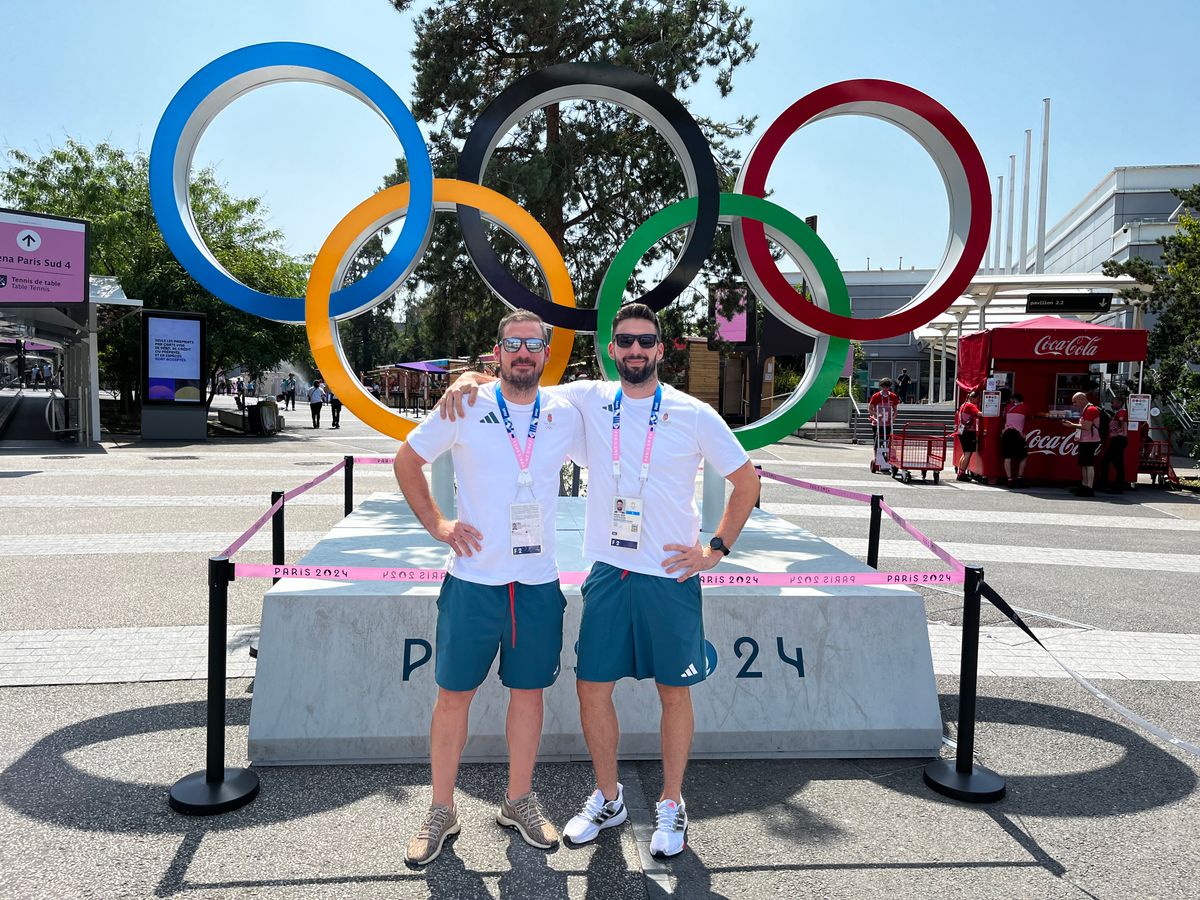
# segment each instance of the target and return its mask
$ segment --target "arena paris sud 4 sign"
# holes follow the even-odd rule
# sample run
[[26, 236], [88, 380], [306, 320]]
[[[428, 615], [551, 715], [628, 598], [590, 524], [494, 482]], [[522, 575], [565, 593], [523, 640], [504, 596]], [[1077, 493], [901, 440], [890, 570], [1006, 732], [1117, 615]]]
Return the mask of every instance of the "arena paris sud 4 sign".
[[[968, 286], [986, 250], [991, 212], [990, 186], [982, 157], [968, 132], [948, 110], [915, 88], [883, 80], [852, 80], [824, 86], [792, 103], [769, 127], [744, 161], [734, 193], [721, 193], [711, 150], [696, 121], [675, 97], [647, 77], [613, 64], [569, 63], [552, 66], [519, 78], [483, 109], [462, 149], [456, 179], [435, 179], [427, 148], [408, 106], [379, 77], [358, 62], [326, 48], [300, 43], [268, 43], [238, 49], [206, 65], [183, 85], [167, 107], [155, 135], [150, 160], [151, 198], [162, 235], [182, 265], [205, 289], [238, 309], [277, 321], [306, 325], [310, 346], [324, 379], [356, 416], [378, 431], [401, 440], [418, 424], [381, 404], [360, 384], [345, 359], [335, 322], [366, 312], [392, 295], [420, 262], [431, 234], [434, 212], [456, 213], [468, 253], [484, 283], [508, 306], [536, 311], [553, 329], [543, 385], [557, 384], [566, 369], [576, 330], [594, 333], [607, 378], [617, 377], [605, 350], [628, 278], [647, 249], [673, 232], [685, 235], [681, 251], [663, 280], [635, 300], [661, 311], [689, 287], [711, 253], [718, 225], [729, 225], [741, 271], [756, 296], [793, 330], [816, 338], [812, 362], [794, 393], [768, 416], [735, 432], [746, 450], [768, 445], [793, 432], [819, 409], [840, 376], [852, 340], [878, 340], [915, 330], [949, 307]], [[203, 243], [189, 205], [191, 159], [207, 125], [239, 95], [282, 80], [324, 84], [349, 93], [379, 113], [400, 141], [412, 181], [383, 190], [359, 204], [335, 226], [315, 258], [305, 298], [271, 297], [235, 280]], [[853, 319], [846, 284], [829, 249], [799, 217], [764, 198], [769, 170], [785, 141], [807, 124], [843, 114], [884, 119], [911, 134], [933, 159], [946, 185], [950, 212], [947, 248], [930, 282], [902, 309], [875, 319]], [[688, 194], [635, 229], [610, 262], [593, 308], [579, 308], [564, 259], [543, 227], [515, 202], [481, 184], [491, 156], [506, 133], [525, 116], [550, 104], [575, 100], [610, 101], [642, 117], [666, 140], [680, 162]], [[489, 243], [483, 219], [505, 229], [531, 255], [541, 273], [547, 296], [531, 292], [513, 277]], [[385, 225], [404, 217], [396, 243], [374, 270], [354, 284], [335, 290], [361, 246]], [[768, 238], [785, 248], [812, 289], [813, 303], [796, 292], [772, 259]]]

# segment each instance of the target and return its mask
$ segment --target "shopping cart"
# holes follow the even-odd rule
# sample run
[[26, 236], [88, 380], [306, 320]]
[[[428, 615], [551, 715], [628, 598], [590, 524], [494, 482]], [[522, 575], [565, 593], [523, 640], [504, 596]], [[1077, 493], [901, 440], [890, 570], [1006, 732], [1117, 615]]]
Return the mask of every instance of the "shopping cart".
[[[1170, 430], [1165, 428], [1149, 428], [1144, 430], [1140, 445], [1138, 468], [1138, 474], [1149, 474], [1152, 484], [1169, 485], [1173, 487], [1179, 487], [1179, 478], [1173, 467], [1171, 460], [1172, 446], [1172, 436]], [[1160, 440], [1156, 439], [1156, 435], [1163, 435], [1164, 439]]]
[[906, 484], [911, 483], [914, 470], [922, 473], [922, 480], [927, 480], [928, 474], [933, 472], [933, 483], [938, 484], [944, 464], [950, 428], [942, 423], [906, 423], [900, 433], [891, 435], [888, 443], [887, 460], [893, 477]]

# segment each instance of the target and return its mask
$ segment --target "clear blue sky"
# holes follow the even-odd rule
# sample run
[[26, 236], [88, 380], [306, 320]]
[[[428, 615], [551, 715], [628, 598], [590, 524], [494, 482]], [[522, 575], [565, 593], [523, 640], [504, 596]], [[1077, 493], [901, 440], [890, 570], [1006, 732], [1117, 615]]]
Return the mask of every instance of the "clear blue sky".
[[[1179, 37], [1198, 33], [1200, 6], [1189, 0], [1168, 0], [1152, 5], [1121, 2], [951, 2], [747, 0], [760, 52], [735, 75], [735, 91], [723, 101], [707, 86], [696, 87], [686, 98], [696, 112], [719, 117], [758, 115], [758, 134], [796, 98], [827, 83], [861, 77], [892, 79], [922, 89], [951, 110], [975, 137], [992, 175], [1007, 174], [1009, 154], [1017, 153], [1019, 180], [1025, 128], [1034, 128], [1033, 182], [1036, 190], [1042, 97], [1054, 100], [1048, 221], [1052, 225], [1114, 166], [1200, 162], [1200, 120]], [[128, 149], [149, 150], [159, 116], [179, 86], [208, 61], [239, 46], [279, 39], [318, 43], [355, 58], [378, 73], [406, 100], [411, 89], [411, 16], [398, 16], [384, 0], [207, 0], [199, 2], [57, 0], [4, 4], [4, 53], [0, 60], [0, 150], [45, 151], [71, 136], [87, 143], [107, 140]], [[377, 187], [400, 150], [388, 129], [370, 110], [337, 91], [310, 85], [279, 85], [242, 97], [211, 125], [199, 148], [197, 163], [213, 166], [234, 193], [262, 195], [295, 254], [315, 252], [336, 220]], [[885, 266], [933, 266], [945, 245], [945, 195], [933, 164], [909, 137], [873, 119], [841, 118], [808, 127], [789, 141], [768, 181], [777, 200], [801, 215], [819, 213], [821, 233], [845, 269]]]

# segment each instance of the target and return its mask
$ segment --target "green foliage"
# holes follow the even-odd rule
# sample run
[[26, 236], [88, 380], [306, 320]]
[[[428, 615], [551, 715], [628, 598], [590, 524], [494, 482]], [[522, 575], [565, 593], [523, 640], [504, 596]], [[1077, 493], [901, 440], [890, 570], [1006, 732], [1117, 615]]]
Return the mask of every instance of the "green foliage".
[[795, 368], [777, 363], [772, 393], [776, 395], [791, 394], [800, 383], [802, 373]]
[[[566, 62], [605, 62], [630, 67], [678, 95], [708, 77], [725, 97], [732, 89], [732, 73], [757, 50], [748, 38], [752, 20], [726, 0], [693, 0], [687, 3], [616, 0], [433, 0], [416, 18], [414, 114], [430, 126], [430, 147], [437, 176], [456, 177], [458, 150], [486, 104], [517, 78], [550, 65]], [[580, 306], [592, 306], [605, 270], [621, 244], [643, 220], [686, 193], [680, 166], [667, 144], [641, 118], [607, 103], [552, 104], [520, 121], [494, 153], [484, 181], [528, 210], [545, 228], [565, 256]], [[456, 219], [440, 215], [427, 253], [403, 297], [406, 309], [405, 351], [414, 356], [472, 355], [492, 349], [495, 323], [505, 310], [478, 277], [464, 251]], [[732, 188], [738, 156], [729, 141], [751, 130], [754, 121], [740, 118], [730, 123], [699, 119], [713, 147], [724, 189]], [[655, 284], [682, 241], [676, 236], [660, 242], [642, 261], [628, 288], [633, 297]], [[491, 237], [500, 257], [528, 288], [540, 291], [540, 278], [530, 258], [504, 233], [494, 228]], [[683, 298], [668, 334], [702, 334], [707, 312]], [[702, 279], [708, 283], [728, 280], [734, 258], [725, 234]], [[577, 339], [575, 359], [591, 359], [591, 337]], [[400, 160], [388, 184], [406, 179], [406, 166]], [[399, 11], [409, 8], [407, 0], [391, 0]]]
[[[0, 197], [6, 205], [24, 210], [81, 218], [91, 222], [91, 274], [117, 276], [127, 296], [142, 300], [145, 308], [206, 313], [211, 374], [242, 364], [254, 379], [284, 359], [311, 360], [303, 327], [274, 323], [234, 309], [203, 290], [179, 265], [161, 237], [149, 200], [148, 159], [103, 142], [91, 148], [72, 140], [38, 157], [17, 150], [9, 151], [10, 165], [0, 172]], [[280, 249], [280, 233], [265, 227], [266, 210], [260, 198], [233, 199], [217, 181], [212, 170], [203, 170], [193, 177], [191, 202], [197, 225], [215, 256], [232, 275], [251, 287], [272, 294], [299, 296], [304, 292], [307, 270]], [[120, 388], [123, 408], [129, 409], [140, 374], [140, 330], [135, 316], [100, 332], [101, 382]]]
[[1163, 249], [1161, 265], [1155, 265], [1144, 259], [1132, 259], [1125, 262], [1106, 262], [1103, 267], [1104, 274], [1111, 276], [1128, 275], [1150, 288], [1148, 295], [1137, 289], [1122, 290], [1121, 296], [1131, 299], [1145, 299], [1146, 309], [1157, 314], [1157, 321], [1149, 337], [1149, 357], [1153, 366], [1155, 387], [1160, 392], [1171, 392], [1182, 402], [1194, 418], [1200, 418], [1200, 376], [1196, 373], [1200, 363], [1200, 221], [1194, 213], [1200, 209], [1200, 184], [1190, 188], [1172, 191], [1185, 205], [1176, 233], [1158, 240]]
[[[394, 320], [397, 297], [392, 295], [369, 311], [338, 323], [339, 334], [344, 353], [355, 375], [361, 375], [370, 372], [374, 367], [391, 363], [400, 359], [402, 343]], [[343, 280], [345, 285], [351, 284], [366, 276], [386, 256], [381, 236], [375, 235], [366, 242], [352, 261]]]

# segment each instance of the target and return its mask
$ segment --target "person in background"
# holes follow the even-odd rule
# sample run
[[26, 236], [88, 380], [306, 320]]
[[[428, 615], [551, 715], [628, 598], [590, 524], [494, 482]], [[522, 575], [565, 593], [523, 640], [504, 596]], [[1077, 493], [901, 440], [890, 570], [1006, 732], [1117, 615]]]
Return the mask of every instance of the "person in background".
[[296, 389], [296, 378], [294, 373], [289, 373], [283, 382], [282, 389], [284, 396], [284, 408], [293, 410], [295, 409]]
[[1010, 403], [1004, 409], [1004, 421], [1001, 439], [1001, 450], [1004, 463], [1006, 482], [1013, 487], [1024, 487], [1023, 477], [1028, 455], [1028, 448], [1026, 438], [1026, 417], [1030, 414], [1028, 405], [1024, 402], [1022, 394], [1013, 392]]
[[961, 448], [963, 452], [956, 466], [957, 481], [983, 480], [981, 476], [971, 474], [969, 468], [973, 455], [977, 449], [978, 441], [977, 427], [980, 411], [976, 403], [979, 395], [977, 391], [971, 390], [958, 411], [957, 429]]
[[337, 396], [326, 386], [326, 390], [325, 397], [330, 406], [332, 420], [331, 429], [340, 429], [340, 416], [343, 404]]
[[[1113, 396], [1107, 448], [1102, 457], [1098, 484], [1105, 492], [1118, 494], [1123, 493], [1127, 483], [1125, 459], [1128, 442], [1128, 427], [1129, 421], [1124, 395], [1119, 393]], [[1110, 482], [1108, 478], [1110, 463], [1114, 470], [1115, 480]]]
[[895, 412], [901, 400], [900, 396], [891, 390], [893, 383], [891, 379], [885, 377], [879, 381], [879, 390], [872, 395], [868, 402], [869, 416], [873, 427], [875, 460], [881, 470], [887, 471], [887, 440], [895, 421]]
[[910, 403], [912, 380], [905, 367], [901, 372], [897, 379], [897, 385], [899, 389], [900, 399], [902, 403]]
[[312, 386], [307, 392], [307, 398], [310, 405], [310, 409], [312, 421], [312, 426], [315, 430], [320, 427], [321, 410], [324, 402], [325, 394], [324, 388], [319, 378], [313, 382]]
[[1094, 497], [1095, 461], [1096, 453], [1100, 443], [1100, 409], [1082, 392], [1076, 392], [1072, 398], [1072, 403], [1080, 411], [1081, 417], [1078, 423], [1069, 421], [1065, 423], [1079, 431], [1078, 446], [1078, 462], [1081, 469], [1081, 484], [1070, 491], [1080, 497]]
[[872, 395], [868, 402], [869, 411], [873, 422], [891, 423], [895, 417], [895, 411], [902, 399], [900, 395], [892, 391], [893, 383], [890, 378], [882, 378], [879, 383], [879, 390]]

